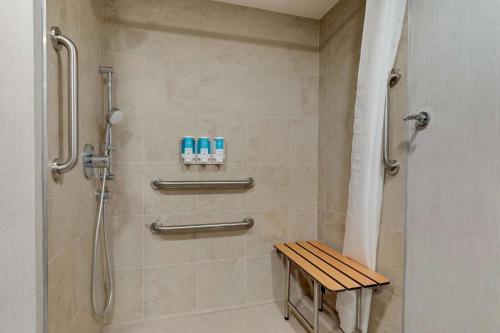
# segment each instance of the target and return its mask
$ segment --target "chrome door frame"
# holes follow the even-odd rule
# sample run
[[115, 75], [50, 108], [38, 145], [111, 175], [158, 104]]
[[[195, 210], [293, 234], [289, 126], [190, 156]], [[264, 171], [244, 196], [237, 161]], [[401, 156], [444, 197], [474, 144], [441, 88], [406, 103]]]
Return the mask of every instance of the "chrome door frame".
[[40, 39], [42, 50], [42, 138], [42, 189], [43, 221], [42, 246], [43, 246], [43, 266], [42, 270], [43, 274], [43, 328], [41, 329], [43, 333], [48, 333], [48, 191], [47, 187], [51, 164], [48, 157], [48, 129], [47, 125], [48, 111], [48, 100], [47, 87], [48, 83], [47, 70], [47, 45], [48, 41], [47, 32], [47, 0], [35, 0], [39, 5], [41, 29], [41, 34]]

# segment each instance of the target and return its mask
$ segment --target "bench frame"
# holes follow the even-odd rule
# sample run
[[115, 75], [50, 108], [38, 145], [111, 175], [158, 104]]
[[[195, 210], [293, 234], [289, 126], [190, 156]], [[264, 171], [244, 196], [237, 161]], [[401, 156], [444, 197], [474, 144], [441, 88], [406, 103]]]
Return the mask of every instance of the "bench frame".
[[[313, 325], [309, 322], [290, 300], [290, 292], [291, 270], [292, 262], [287, 256], [282, 254], [286, 261], [286, 295], [284, 316], [285, 320], [289, 320], [290, 312], [293, 314], [310, 333], [319, 333], [319, 314], [323, 309], [323, 294], [327, 291], [324, 287], [304, 270], [297, 265], [294, 265], [309, 277], [313, 282], [314, 295], [313, 299], [314, 313]], [[356, 294], [356, 308], [355, 329], [352, 333], [362, 333], [360, 320], [361, 320], [362, 289], [362, 288], [355, 290]], [[281, 254], [277, 249], [278, 254]]]
[[[319, 314], [322, 310], [323, 304], [323, 296], [327, 291], [337, 294], [346, 291], [355, 291], [355, 327], [353, 333], [362, 333], [361, 326], [362, 295], [365, 288], [378, 290], [384, 286], [390, 284], [390, 279], [372, 270], [353, 259], [340, 253], [323, 243], [316, 241], [299, 241], [278, 244], [274, 246], [279, 256], [283, 255], [286, 263], [286, 296], [284, 316], [287, 321], [291, 312], [310, 333], [319, 333]], [[314, 297], [313, 302], [314, 312], [313, 323], [309, 322], [291, 301], [290, 296], [290, 285], [292, 264], [313, 281]]]

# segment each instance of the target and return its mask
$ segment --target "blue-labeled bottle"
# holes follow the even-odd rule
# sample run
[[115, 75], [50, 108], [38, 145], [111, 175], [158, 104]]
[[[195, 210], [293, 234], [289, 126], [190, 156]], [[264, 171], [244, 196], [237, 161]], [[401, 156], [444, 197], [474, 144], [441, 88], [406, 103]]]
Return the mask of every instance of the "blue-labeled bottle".
[[223, 137], [217, 137], [214, 139], [215, 143], [215, 152], [214, 157], [216, 165], [217, 164], [223, 164], [225, 157], [225, 141]]
[[197, 155], [199, 160], [201, 164], [206, 164], [209, 162], [211, 151], [211, 139], [208, 137], [200, 137], [198, 138], [197, 147]]
[[189, 164], [192, 163], [195, 156], [195, 141], [193, 137], [191, 136], [185, 136], [182, 138], [181, 151], [181, 155], [185, 164]]

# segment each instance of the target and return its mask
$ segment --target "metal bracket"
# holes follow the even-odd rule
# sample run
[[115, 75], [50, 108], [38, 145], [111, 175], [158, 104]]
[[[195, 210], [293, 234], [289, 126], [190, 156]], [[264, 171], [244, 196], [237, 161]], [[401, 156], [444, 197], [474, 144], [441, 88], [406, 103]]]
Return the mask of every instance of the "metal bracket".
[[399, 82], [402, 76], [400, 69], [392, 69], [389, 78], [389, 87], [392, 88], [396, 86]]
[[60, 28], [56, 26], [52, 26], [49, 33], [50, 35], [50, 39], [53, 46], [56, 50], [61, 50], [63, 46], [63, 45], [59, 43], [58, 38], [61, 34], [61, 32]]
[[86, 161], [87, 161], [93, 156], [95, 152], [94, 148], [92, 144], [87, 143], [84, 147], [83, 152], [83, 159], [82, 157], [83, 163], [83, 172], [86, 179], [88, 179], [92, 178], [95, 174], [95, 172], [94, 167], [90, 166]]
[[394, 68], [391, 70], [391, 74], [389, 74], [389, 87], [393, 88], [398, 84], [401, 79], [402, 74], [399, 68]]
[[386, 173], [392, 176], [393, 176], [397, 175], [400, 169], [400, 165], [399, 161], [391, 159], [386, 163], [385, 167]]

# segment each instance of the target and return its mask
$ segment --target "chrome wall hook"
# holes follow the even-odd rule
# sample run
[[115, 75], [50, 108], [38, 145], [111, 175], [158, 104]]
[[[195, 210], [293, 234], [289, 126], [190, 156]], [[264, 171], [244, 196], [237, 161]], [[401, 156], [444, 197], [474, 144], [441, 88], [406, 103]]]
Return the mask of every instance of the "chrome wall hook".
[[430, 123], [431, 117], [429, 113], [425, 111], [421, 111], [421, 112], [417, 114], [409, 115], [402, 120], [406, 121], [411, 120], [416, 120], [415, 127], [418, 130], [423, 129]]

